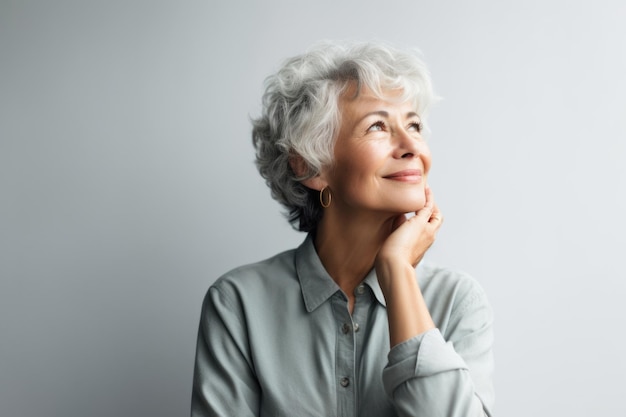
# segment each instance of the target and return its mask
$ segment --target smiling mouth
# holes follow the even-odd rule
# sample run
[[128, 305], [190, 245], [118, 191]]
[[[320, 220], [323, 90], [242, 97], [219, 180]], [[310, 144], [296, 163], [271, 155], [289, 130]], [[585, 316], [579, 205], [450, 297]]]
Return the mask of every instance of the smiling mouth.
[[382, 178], [403, 182], [410, 182], [412, 183], [421, 181], [423, 175], [421, 170], [402, 170], [404, 171], [400, 171], [387, 175]]

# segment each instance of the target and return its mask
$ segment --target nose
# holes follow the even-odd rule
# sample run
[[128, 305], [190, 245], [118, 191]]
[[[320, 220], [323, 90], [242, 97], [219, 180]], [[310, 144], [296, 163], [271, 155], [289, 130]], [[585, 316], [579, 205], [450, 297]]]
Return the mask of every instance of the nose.
[[422, 148], [422, 139], [420, 133], [410, 133], [402, 129], [393, 133], [394, 143], [394, 158], [411, 158], [418, 157], [423, 152]]
[[431, 157], [428, 145], [422, 137], [420, 133], [402, 130], [398, 132], [394, 132], [392, 139], [394, 148], [393, 151], [393, 157], [397, 159], [413, 160], [414, 159], [419, 158], [420, 161], [425, 174], [429, 172], [431, 164]]

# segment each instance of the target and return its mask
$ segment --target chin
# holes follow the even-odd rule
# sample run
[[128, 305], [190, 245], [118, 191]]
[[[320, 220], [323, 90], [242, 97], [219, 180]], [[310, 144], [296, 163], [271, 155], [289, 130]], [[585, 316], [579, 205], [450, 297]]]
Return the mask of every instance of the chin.
[[376, 211], [392, 214], [396, 214], [413, 213], [422, 209], [426, 203], [426, 199], [423, 192], [417, 193], [405, 193], [400, 194], [383, 196], [377, 200], [370, 200], [369, 205], [370, 209], [374, 209]]
[[414, 206], [409, 210], [405, 212], [407, 213], [413, 213], [418, 211], [422, 209], [425, 205], [426, 204], [422, 204], [418, 206]]
[[394, 210], [398, 213], [413, 213], [422, 209], [425, 205], [425, 200], [421, 200], [423, 201], [418, 201], [413, 203], [407, 204], [403, 204], [396, 210]]
[[407, 208], [406, 212], [414, 212], [420, 210], [425, 206], [426, 202], [425, 196], [421, 195], [419, 197], [412, 199], [409, 200], [411, 201], [407, 201], [406, 208]]

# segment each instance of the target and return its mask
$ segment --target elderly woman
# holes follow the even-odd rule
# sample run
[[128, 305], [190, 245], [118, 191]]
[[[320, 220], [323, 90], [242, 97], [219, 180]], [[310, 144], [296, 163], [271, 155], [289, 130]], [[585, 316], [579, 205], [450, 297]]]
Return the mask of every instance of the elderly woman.
[[192, 416], [342, 416], [379, 417], [392, 416], [491, 416], [493, 403], [492, 313], [482, 289], [470, 276], [421, 261], [443, 221], [427, 182], [432, 157], [423, 136], [424, 118], [433, 94], [427, 70], [414, 53], [370, 43], [342, 45], [324, 44], [287, 61], [281, 69], [267, 80], [262, 116], [254, 121], [253, 135], [258, 168], [272, 191], [272, 196], [287, 208], [290, 222], [308, 235], [299, 247], [252, 265], [242, 266], [222, 276], [210, 288], [203, 304], [198, 337], [192, 400]]

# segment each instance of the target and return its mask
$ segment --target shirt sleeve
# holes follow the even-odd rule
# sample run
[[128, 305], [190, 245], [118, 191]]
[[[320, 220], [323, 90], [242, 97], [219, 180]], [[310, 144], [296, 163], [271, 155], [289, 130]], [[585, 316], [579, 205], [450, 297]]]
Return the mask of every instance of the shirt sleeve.
[[249, 346], [241, 317], [241, 313], [225, 292], [214, 286], [209, 289], [203, 304], [198, 334], [192, 394], [191, 417], [234, 416], [245, 417], [258, 415], [260, 390], [250, 360]]
[[392, 348], [388, 357], [388, 364], [383, 373], [383, 382], [387, 393], [394, 403], [400, 416], [459, 417], [492, 416], [494, 399], [493, 380], [493, 333], [492, 329], [493, 317], [492, 311], [481, 288], [476, 284], [453, 311], [446, 329], [446, 340], [439, 329], [434, 329], [406, 341]]

